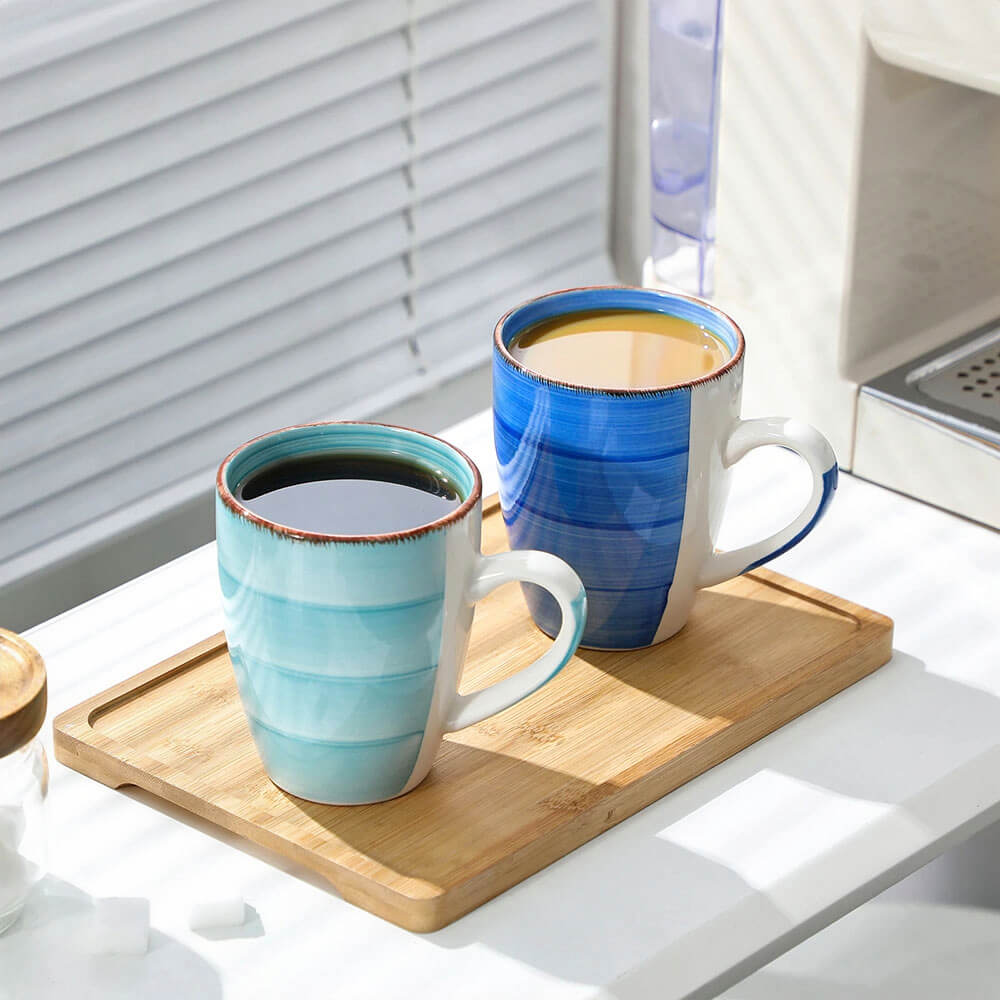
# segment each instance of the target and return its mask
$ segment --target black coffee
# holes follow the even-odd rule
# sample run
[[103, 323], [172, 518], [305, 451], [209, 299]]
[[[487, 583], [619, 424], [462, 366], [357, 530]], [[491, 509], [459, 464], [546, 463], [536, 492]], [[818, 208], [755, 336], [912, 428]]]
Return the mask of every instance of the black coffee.
[[459, 507], [463, 500], [455, 484], [445, 474], [399, 458], [358, 454], [318, 453], [278, 461], [253, 472], [236, 487], [235, 496], [250, 511], [270, 521], [299, 530], [335, 535], [373, 535], [404, 531], [433, 522]]

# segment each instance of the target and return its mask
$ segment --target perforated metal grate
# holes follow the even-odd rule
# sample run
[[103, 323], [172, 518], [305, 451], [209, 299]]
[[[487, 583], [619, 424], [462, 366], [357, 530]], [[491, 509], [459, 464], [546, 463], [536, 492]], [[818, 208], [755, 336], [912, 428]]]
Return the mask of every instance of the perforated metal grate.
[[914, 380], [917, 390], [930, 398], [1000, 422], [1000, 327], [988, 334], [965, 345], [953, 354], [940, 359], [940, 367], [934, 366], [931, 372]]
[[876, 397], [889, 404], [914, 413], [925, 419], [950, 427], [1000, 450], [1000, 321], [995, 320], [936, 349], [895, 368], [861, 387], [862, 394]]

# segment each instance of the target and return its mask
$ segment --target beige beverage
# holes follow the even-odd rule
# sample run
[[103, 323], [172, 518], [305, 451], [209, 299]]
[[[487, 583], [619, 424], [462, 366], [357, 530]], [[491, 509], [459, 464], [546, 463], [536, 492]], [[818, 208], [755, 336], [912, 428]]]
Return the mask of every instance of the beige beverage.
[[624, 310], [594, 310], [561, 315], [537, 323], [520, 332], [509, 345], [509, 353], [526, 368], [549, 379], [599, 388], [642, 389], [675, 385], [705, 376], [719, 368], [730, 358], [730, 352], [715, 336], [694, 323], [662, 313]]

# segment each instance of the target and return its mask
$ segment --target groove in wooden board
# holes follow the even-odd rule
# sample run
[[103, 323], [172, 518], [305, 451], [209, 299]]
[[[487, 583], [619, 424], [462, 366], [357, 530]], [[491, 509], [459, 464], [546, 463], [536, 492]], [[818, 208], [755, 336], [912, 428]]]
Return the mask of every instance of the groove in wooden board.
[[[618, 652], [581, 651], [559, 677], [529, 699], [494, 718], [447, 737], [428, 779], [412, 794], [376, 806], [330, 807], [295, 799], [269, 782], [250, 740], [221, 633], [63, 714], [56, 721], [56, 753], [62, 761], [109, 784], [129, 781], [321, 873], [349, 900], [412, 930], [433, 930], [453, 920], [880, 666], [891, 654], [891, 622], [881, 615], [764, 570], [700, 593], [688, 625], [676, 638], [650, 650]], [[467, 691], [502, 678], [536, 656], [550, 641], [533, 628], [517, 587], [504, 587], [479, 604], [462, 688]], [[506, 548], [503, 525], [494, 500], [484, 508], [484, 552]]]

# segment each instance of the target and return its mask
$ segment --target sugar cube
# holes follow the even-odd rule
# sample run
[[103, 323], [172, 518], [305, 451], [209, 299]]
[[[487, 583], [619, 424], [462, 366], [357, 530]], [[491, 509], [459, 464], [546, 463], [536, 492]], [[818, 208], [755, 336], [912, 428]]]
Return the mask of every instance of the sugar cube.
[[36, 868], [17, 852], [0, 841], [0, 915], [5, 915], [22, 904], [35, 880]]
[[209, 897], [205, 897], [193, 903], [189, 911], [189, 927], [197, 931], [241, 926], [245, 920], [245, 903], [242, 896], [236, 893], [224, 894], [220, 893]]
[[135, 898], [113, 897], [95, 900], [92, 924], [92, 949], [96, 954], [141, 955], [148, 951], [150, 920], [150, 906], [148, 898]]
[[25, 815], [22, 806], [9, 804], [0, 804], [0, 847], [4, 847], [12, 851], [16, 851], [22, 841], [25, 831]]

